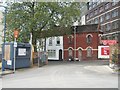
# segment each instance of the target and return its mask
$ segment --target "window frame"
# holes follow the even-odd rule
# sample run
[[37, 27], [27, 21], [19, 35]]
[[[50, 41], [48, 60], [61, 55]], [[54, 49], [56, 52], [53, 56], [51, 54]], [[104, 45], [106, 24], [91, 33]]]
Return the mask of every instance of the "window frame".
[[[56, 40], [56, 45], [59, 46], [60, 46], [60, 37], [57, 37]], [[58, 44], [58, 42], [59, 42], [59, 43]]]
[[105, 4], [105, 10], [106, 10], [110, 8], [110, 2], [109, 2]]
[[91, 44], [92, 42], [92, 36], [88, 34], [86, 37], [86, 40], [87, 44]]
[[[87, 57], [92, 57], [92, 48], [90, 47], [88, 48], [87, 49]], [[89, 52], [89, 50], [90, 50], [90, 51]]]
[[49, 40], [49, 46], [52, 46], [53, 42], [52, 41], [52, 37], [50, 37]]
[[114, 21], [116, 22], [112, 22], [112, 28], [113, 30], [119, 28], [119, 26], [118, 21]]
[[110, 17], [110, 13], [106, 13], [105, 15], [105, 19], [108, 20], [109, 20], [111, 16]]
[[111, 15], [112, 17], [113, 18], [118, 16], [118, 10], [114, 10], [114, 12], [113, 10], [111, 14], [113, 15]]
[[99, 20], [98, 18], [95, 18], [94, 21], [95, 24], [98, 24]]
[[71, 44], [73, 43], [73, 37], [74, 36], [70, 35], [68, 37], [68, 43]]
[[[106, 31], [110, 31], [111, 30], [111, 23], [107, 23], [109, 24], [106, 24]], [[107, 27], [109, 27], [110, 25], [110, 28]]]
[[99, 9], [99, 11], [100, 13], [104, 11], [104, 7], [102, 5]]

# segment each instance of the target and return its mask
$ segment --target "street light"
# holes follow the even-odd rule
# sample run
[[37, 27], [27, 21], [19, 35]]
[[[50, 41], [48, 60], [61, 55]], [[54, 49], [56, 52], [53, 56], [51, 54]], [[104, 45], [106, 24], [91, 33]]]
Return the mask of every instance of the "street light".
[[76, 30], [79, 22], [77, 21], [73, 23], [74, 29], [74, 60], [76, 60]]
[[5, 48], [5, 43], [6, 31], [6, 20], [7, 8], [6, 6], [0, 5], [1, 8], [2, 6], [5, 10], [4, 11], [4, 40], [2, 52], [2, 73], [5, 69], [4, 66], [4, 60]]

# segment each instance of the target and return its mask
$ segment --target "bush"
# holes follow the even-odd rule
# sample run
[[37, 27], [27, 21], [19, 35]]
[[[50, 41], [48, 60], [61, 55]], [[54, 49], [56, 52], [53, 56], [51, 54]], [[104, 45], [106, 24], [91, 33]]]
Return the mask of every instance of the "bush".
[[112, 53], [112, 61], [114, 64], [118, 64], [118, 50], [116, 48], [113, 55]]

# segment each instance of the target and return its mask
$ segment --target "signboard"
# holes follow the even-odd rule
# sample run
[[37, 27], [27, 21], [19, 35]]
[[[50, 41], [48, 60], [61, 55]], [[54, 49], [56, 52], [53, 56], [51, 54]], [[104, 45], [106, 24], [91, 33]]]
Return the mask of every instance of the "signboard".
[[113, 45], [117, 43], [117, 41], [115, 40], [101, 40], [104, 45]]
[[18, 38], [19, 31], [18, 30], [14, 30], [14, 38]]
[[14, 47], [17, 47], [17, 42], [14, 42]]
[[12, 61], [11, 60], [7, 60], [7, 65], [12, 65]]
[[18, 51], [18, 56], [26, 56], [26, 49], [24, 48], [19, 48]]
[[109, 58], [109, 52], [110, 54], [109, 46], [98, 46], [98, 58], [110, 59]]

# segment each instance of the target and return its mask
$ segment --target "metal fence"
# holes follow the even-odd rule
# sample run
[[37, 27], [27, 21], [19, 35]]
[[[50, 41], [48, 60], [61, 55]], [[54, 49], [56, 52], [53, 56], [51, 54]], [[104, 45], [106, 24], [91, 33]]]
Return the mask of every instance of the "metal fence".
[[39, 67], [44, 65], [48, 64], [48, 53], [46, 52], [38, 52], [38, 65]]

